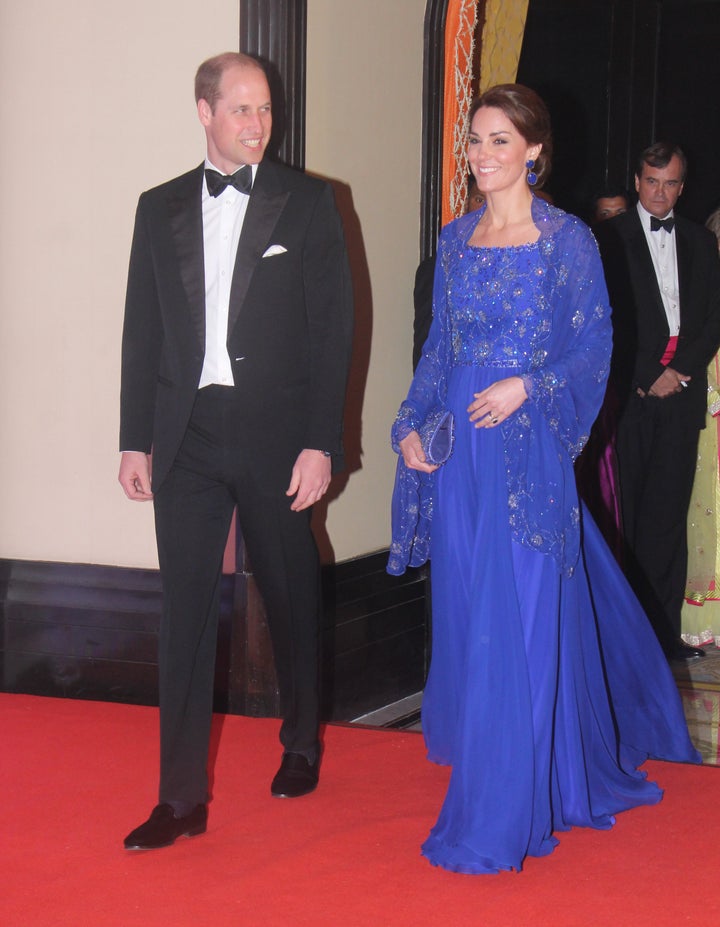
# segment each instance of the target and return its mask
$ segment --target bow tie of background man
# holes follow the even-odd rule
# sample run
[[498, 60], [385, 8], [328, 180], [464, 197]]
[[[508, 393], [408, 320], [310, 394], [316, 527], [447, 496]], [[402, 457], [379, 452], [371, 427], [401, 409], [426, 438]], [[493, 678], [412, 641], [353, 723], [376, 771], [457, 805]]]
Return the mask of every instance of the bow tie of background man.
[[664, 219], [660, 219], [654, 216], [650, 216], [650, 225], [651, 231], [657, 231], [664, 228], [668, 233], [672, 232], [675, 222], [674, 217], [669, 217]]

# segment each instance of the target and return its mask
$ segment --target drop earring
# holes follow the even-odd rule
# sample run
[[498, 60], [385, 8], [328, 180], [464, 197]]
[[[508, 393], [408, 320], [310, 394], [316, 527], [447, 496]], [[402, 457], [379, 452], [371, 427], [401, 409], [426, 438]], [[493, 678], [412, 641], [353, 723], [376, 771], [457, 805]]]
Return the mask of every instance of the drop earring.
[[535, 159], [528, 159], [525, 165], [528, 171], [526, 179], [528, 184], [532, 186], [536, 185], [538, 179], [536, 174], [533, 169], [535, 165]]

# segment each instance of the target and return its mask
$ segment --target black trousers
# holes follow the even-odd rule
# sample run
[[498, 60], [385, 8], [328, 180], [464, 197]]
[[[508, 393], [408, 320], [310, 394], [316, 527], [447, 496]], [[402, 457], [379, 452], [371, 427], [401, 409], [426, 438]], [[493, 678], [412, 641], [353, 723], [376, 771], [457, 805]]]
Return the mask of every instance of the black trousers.
[[681, 612], [687, 577], [687, 517], [696, 467], [699, 430], [688, 425], [683, 409], [682, 396], [661, 399], [632, 396], [618, 426], [617, 447], [628, 577], [650, 620], [661, 644], [666, 651], [678, 640], [681, 632]]
[[266, 606], [278, 680], [283, 720], [280, 737], [285, 750], [301, 752], [317, 750], [319, 717], [318, 681], [320, 609], [318, 552], [310, 528], [310, 510], [291, 512], [291, 499], [285, 495], [295, 457], [289, 454], [287, 466], [258, 458], [251, 436], [241, 422], [239, 398], [233, 388], [209, 387], [199, 391], [185, 437], [172, 469], [154, 496], [157, 541], [164, 599], [159, 646], [159, 670], [161, 753], [159, 801], [206, 802], [208, 795], [208, 762], [222, 561], [232, 515], [235, 508], [254, 574]]

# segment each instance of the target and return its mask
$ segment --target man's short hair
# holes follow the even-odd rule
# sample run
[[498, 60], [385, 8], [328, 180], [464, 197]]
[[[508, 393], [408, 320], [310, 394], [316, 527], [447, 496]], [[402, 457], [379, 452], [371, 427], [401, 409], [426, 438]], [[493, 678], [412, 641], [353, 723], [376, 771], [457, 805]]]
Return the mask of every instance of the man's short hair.
[[262, 66], [256, 59], [246, 54], [233, 52], [226, 52], [208, 59], [199, 66], [195, 78], [195, 97], [196, 103], [203, 99], [207, 101], [213, 112], [220, 94], [220, 84], [225, 71], [235, 66], [256, 68], [264, 73]]
[[645, 164], [654, 168], [662, 168], [666, 167], [674, 156], [678, 157], [681, 163], [682, 175], [681, 180], [684, 181], [687, 173], [687, 159], [681, 148], [677, 145], [668, 141], [660, 141], [653, 144], [640, 153], [636, 167], [636, 176], [640, 179]]
[[620, 198], [620, 197], [624, 198], [629, 207], [630, 203], [630, 196], [627, 190], [623, 187], [607, 186], [595, 192], [591, 200], [591, 205], [594, 211], [600, 199]]

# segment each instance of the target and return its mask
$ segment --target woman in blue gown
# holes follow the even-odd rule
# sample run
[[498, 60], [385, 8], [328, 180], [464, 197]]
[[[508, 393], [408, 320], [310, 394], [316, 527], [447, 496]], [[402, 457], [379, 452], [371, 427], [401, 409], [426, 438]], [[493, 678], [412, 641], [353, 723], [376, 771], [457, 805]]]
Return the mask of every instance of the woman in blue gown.
[[[548, 855], [557, 843], [555, 833], [577, 825], [610, 828], [618, 811], [660, 801], [662, 791], [637, 768], [648, 756], [686, 762], [700, 762], [689, 738], [677, 689], [656, 637], [592, 520], [577, 499], [573, 468], [603, 399], [611, 349], [610, 309], [595, 241], [584, 223], [534, 196], [530, 184], [543, 181], [550, 169], [551, 139], [548, 112], [536, 93], [517, 84], [488, 90], [472, 107], [468, 151], [471, 169], [486, 200], [485, 208], [451, 222], [441, 233], [434, 289], [434, 321], [413, 381], [393, 428], [393, 447], [401, 454], [393, 499], [393, 539], [388, 570], [396, 574], [431, 557], [433, 612], [432, 660], [421, 712], [429, 759], [453, 767], [441, 815], [421, 850], [431, 863], [464, 873], [488, 873], [522, 868], [524, 857]], [[438, 469], [427, 462], [418, 431], [427, 417], [439, 409], [451, 409], [456, 429], [451, 457]]]

